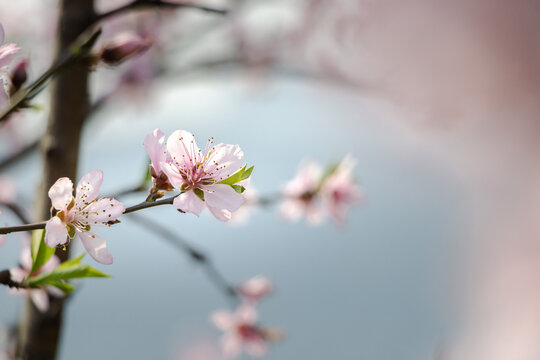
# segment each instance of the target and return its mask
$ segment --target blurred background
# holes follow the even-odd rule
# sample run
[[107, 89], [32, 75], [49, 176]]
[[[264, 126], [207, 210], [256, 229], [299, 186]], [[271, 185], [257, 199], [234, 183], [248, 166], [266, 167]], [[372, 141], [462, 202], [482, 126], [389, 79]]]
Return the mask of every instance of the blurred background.
[[[538, 2], [522, 0], [501, 4], [490, 1], [355, 1], [351, 0], [209, 1], [207, 5], [234, 9], [226, 17], [187, 9], [140, 12], [105, 22], [103, 40], [125, 30], [153, 38], [151, 50], [114, 68], [97, 66], [92, 78], [92, 96], [96, 105], [84, 131], [80, 175], [97, 168], [105, 172], [102, 194], [114, 193], [138, 184], [148, 162], [142, 143], [145, 135], [158, 127], [168, 134], [179, 128], [195, 133], [200, 146], [211, 135], [219, 142], [241, 145], [247, 162], [256, 166], [251, 181], [261, 195], [278, 193], [303, 161], [310, 159], [329, 165], [349, 153], [357, 159], [355, 173], [367, 197], [349, 213], [344, 227], [327, 222], [319, 226], [284, 221], [276, 207], [257, 209], [243, 226], [218, 222], [206, 212], [199, 218], [163, 207], [142, 212], [210, 255], [223, 275], [235, 284], [262, 273], [272, 279], [277, 291], [260, 305], [260, 321], [284, 331], [285, 339], [271, 347], [267, 359], [417, 359], [533, 360], [539, 355], [540, 307], [538, 228], [538, 67]], [[84, 280], [68, 305], [60, 359], [135, 358], [205, 360], [222, 358], [218, 341], [220, 334], [208, 320], [212, 311], [229, 307], [227, 299], [211, 284], [196, 262], [129, 218], [102, 233], [116, 262], [111, 266], [96, 266], [114, 278]], [[16, 6], [0, 5], [7, 41], [19, 44], [30, 59], [31, 74], [38, 76], [51, 62], [56, 1], [24, 1]], [[41, 109], [18, 114], [0, 130], [0, 153], [6, 158], [39, 139], [44, 130], [48, 104], [46, 92], [36, 100]], [[41, 169], [38, 151], [29, 154], [0, 172], [15, 181], [19, 200], [30, 212]], [[23, 301], [3, 293], [0, 321], [7, 328], [18, 320]], [[0, 252], [0, 262], [6, 267], [15, 266], [21, 246], [14, 234]], [[102, 12], [126, 2], [101, 0], [97, 5]], [[143, 201], [144, 193], [122, 198], [127, 205]], [[18, 222], [4, 211], [1, 222]], [[32, 16], [37, 20], [31, 27], [25, 19]]]

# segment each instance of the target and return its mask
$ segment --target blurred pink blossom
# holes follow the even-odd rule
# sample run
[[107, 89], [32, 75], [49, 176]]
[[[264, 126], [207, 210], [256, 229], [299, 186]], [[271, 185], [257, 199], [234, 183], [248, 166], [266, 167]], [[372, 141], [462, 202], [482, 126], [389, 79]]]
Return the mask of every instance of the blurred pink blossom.
[[0, 177], [0, 203], [11, 203], [15, 200], [16, 196], [16, 189], [14, 184], [12, 180], [8, 178], [4, 177]]
[[315, 225], [321, 223], [323, 219], [323, 214], [321, 210], [319, 202], [316, 196], [318, 190], [322, 179], [322, 169], [316, 162], [309, 162], [302, 165], [298, 170], [294, 178], [287, 183], [283, 189], [283, 194], [285, 199], [281, 204], [281, 215], [288, 220], [294, 221], [298, 221], [302, 216], [306, 216], [308, 222]]
[[273, 290], [273, 286], [269, 278], [259, 275], [247, 280], [241, 284], [237, 287], [237, 291], [242, 297], [242, 298], [248, 302], [253, 303], [260, 301], [263, 298], [269, 295]]
[[243, 165], [243, 152], [238, 145], [220, 144], [214, 145], [213, 139], [209, 139], [204, 151], [200, 150], [195, 142], [194, 135], [186, 131], [177, 130], [167, 139], [167, 148], [171, 158], [169, 162], [162, 162], [160, 166], [173, 186], [183, 191], [174, 201], [174, 207], [182, 211], [192, 213], [198, 216], [206, 206], [215, 217], [223, 222], [231, 219], [231, 213], [237, 210], [244, 202], [242, 195], [236, 192], [231, 186], [218, 183], [241, 169]]
[[[59, 259], [54, 255], [38, 270], [31, 275], [32, 261], [30, 247], [25, 246], [22, 251], [20, 266], [16, 267], [10, 269], [10, 275], [12, 280], [19, 283], [29, 277], [34, 277], [42, 273], [52, 272], [60, 263]], [[9, 294], [29, 296], [38, 310], [45, 313], [49, 307], [49, 302], [48, 293], [58, 297], [63, 296], [63, 292], [52, 286], [48, 286], [44, 288], [28, 289], [24, 289], [8, 288]]]
[[233, 313], [225, 311], [218, 311], [212, 314], [211, 319], [215, 326], [226, 333], [221, 337], [221, 343], [222, 349], [226, 357], [231, 358], [239, 356], [243, 350], [253, 356], [264, 356], [267, 351], [267, 337], [264, 329], [260, 328], [256, 325], [257, 317], [257, 311], [253, 306], [242, 305]]
[[79, 237], [86, 251], [98, 262], [104, 264], [112, 264], [113, 258], [109, 252], [105, 240], [91, 232], [91, 226], [105, 225], [110, 221], [116, 220], [125, 210], [124, 204], [112, 198], [102, 198], [96, 200], [103, 180], [103, 171], [95, 170], [82, 177], [78, 184], [75, 199], [73, 195], [73, 182], [68, 178], [59, 178], [49, 191], [49, 196], [55, 209], [59, 212], [47, 222], [45, 240], [46, 244], [51, 247], [67, 243], [69, 239]]
[[338, 165], [323, 183], [321, 189], [321, 194], [325, 208], [336, 223], [341, 224], [345, 223], [345, 216], [350, 207], [360, 202], [363, 197], [362, 191], [355, 181], [353, 172], [355, 165], [355, 160], [348, 154]]

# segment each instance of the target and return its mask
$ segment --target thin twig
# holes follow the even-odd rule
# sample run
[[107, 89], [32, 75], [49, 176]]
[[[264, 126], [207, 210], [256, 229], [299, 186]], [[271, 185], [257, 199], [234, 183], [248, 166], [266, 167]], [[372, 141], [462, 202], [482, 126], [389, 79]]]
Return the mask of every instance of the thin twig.
[[176, 233], [168, 229], [159, 223], [149, 218], [136, 214], [131, 214], [127, 217], [135, 220], [134, 223], [147, 229], [153, 234], [157, 235], [183, 252], [190, 256], [191, 259], [202, 266], [207, 276], [215, 286], [229, 298], [232, 298], [236, 304], [237, 297], [237, 293], [234, 286], [229, 283], [217, 269], [209, 257], [199, 250], [190, 244]]
[[187, 2], [183, 3], [170, 2], [166, 1], [156, 0], [136, 0], [118, 8], [105, 13], [101, 14], [96, 18], [96, 22], [98, 22], [108, 18], [113, 17], [118, 15], [129, 11], [147, 8], [189, 8], [201, 10], [207, 12], [224, 15], [228, 12], [226, 9], [218, 9], [192, 3]]
[[11, 278], [10, 271], [11, 270], [8, 269], [0, 271], [0, 284], [1, 284], [5, 285], [11, 288], [25, 288], [25, 286], [24, 285], [14, 281]]
[[20, 219], [23, 224], [27, 224], [31, 222], [30, 221], [26, 215], [23, 209], [16, 204], [14, 203], [4, 203], [0, 202], [0, 206], [9, 209], [16, 217]]

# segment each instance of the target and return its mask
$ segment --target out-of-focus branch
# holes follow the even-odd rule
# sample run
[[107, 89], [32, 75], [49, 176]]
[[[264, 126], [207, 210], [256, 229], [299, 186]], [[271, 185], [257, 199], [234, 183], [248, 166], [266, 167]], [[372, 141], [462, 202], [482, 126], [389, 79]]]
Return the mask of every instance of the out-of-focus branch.
[[10, 271], [11, 270], [8, 269], [0, 271], [0, 284], [5, 285], [11, 288], [25, 288], [25, 286], [24, 285], [14, 281], [11, 278]]
[[237, 299], [237, 293], [234, 286], [229, 283], [217, 269], [209, 257], [199, 250], [190, 244], [176, 233], [168, 229], [158, 222], [138, 214], [131, 214], [127, 217], [135, 220], [134, 223], [145, 228], [153, 234], [160, 237], [183, 252], [190, 256], [191, 259], [201, 266], [212, 283], [228, 297], [236, 301]]
[[197, 9], [206, 12], [224, 15], [228, 12], [226, 9], [219, 9], [201, 5], [196, 4], [189, 2], [175, 2], [156, 0], [134, 0], [134, 1], [118, 8], [98, 15], [95, 21], [101, 21], [105, 19], [119, 15], [130, 11], [151, 8], [186, 8]]
[[98, 23], [108, 18], [130, 11], [140, 9], [153, 7], [164, 8], [191, 8], [222, 15], [228, 12], [224, 9], [217, 9], [190, 3], [179, 3], [157, 0], [134, 0], [133, 2], [102, 14], [97, 14], [94, 18], [73, 43], [64, 53], [60, 55], [50, 68], [43, 73], [38, 79], [28, 86], [20, 90], [11, 97], [10, 104], [4, 111], [0, 113], [0, 123], [5, 120], [16, 111], [28, 105], [28, 101], [41, 92], [49, 80], [62, 70], [71, 64], [77, 62], [88, 55], [91, 49], [101, 32], [98, 30], [87, 37], [87, 33]]
[[4, 207], [10, 210], [16, 217], [20, 219], [23, 224], [27, 224], [31, 222], [30, 221], [26, 215], [23, 209], [16, 204], [14, 203], [6, 203], [0, 202], [0, 207]]

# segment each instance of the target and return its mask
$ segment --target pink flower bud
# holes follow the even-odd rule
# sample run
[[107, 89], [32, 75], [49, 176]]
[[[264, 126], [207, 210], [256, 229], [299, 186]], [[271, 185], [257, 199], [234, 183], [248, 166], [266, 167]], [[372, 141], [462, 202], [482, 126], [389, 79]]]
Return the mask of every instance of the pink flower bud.
[[101, 60], [107, 64], [112, 65], [117, 65], [133, 56], [143, 53], [149, 49], [152, 44], [151, 40], [147, 38], [144, 38], [134, 33], [121, 33], [104, 45], [101, 52]]

